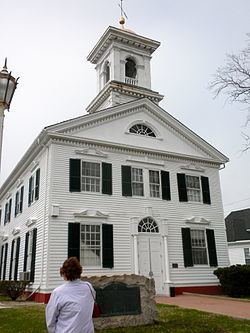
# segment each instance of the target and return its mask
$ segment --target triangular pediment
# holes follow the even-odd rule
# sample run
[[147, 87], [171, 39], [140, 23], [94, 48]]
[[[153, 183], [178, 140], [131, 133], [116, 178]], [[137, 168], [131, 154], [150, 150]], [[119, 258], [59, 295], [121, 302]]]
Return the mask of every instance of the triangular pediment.
[[[142, 98], [135, 101], [119, 105], [61, 123], [46, 128], [48, 133], [57, 133], [68, 138], [71, 137], [75, 139], [84, 140], [86, 139], [112, 145], [151, 150], [155, 152], [161, 152], [176, 156], [184, 156], [214, 161], [217, 163], [224, 163], [228, 161], [228, 158], [175, 118], [156, 104], [146, 98]], [[155, 138], [129, 133], [129, 127], [137, 123], [147, 124], [156, 134]], [[182, 168], [193, 169], [197, 169], [197, 165], [187, 164]], [[79, 150], [79, 154], [91, 154], [91, 150]], [[104, 154], [100, 151], [93, 151], [92, 154]]]

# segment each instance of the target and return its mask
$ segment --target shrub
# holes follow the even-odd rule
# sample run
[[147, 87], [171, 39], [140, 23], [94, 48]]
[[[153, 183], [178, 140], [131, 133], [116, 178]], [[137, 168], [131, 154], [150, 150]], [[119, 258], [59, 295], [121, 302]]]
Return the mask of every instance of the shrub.
[[0, 293], [3, 295], [7, 295], [13, 300], [15, 300], [22, 295], [26, 287], [29, 283], [29, 281], [14, 281], [2, 280], [4, 281], [0, 281]]
[[226, 294], [233, 297], [250, 296], [250, 265], [234, 265], [229, 267], [221, 268], [216, 269], [213, 273], [217, 276], [220, 282], [222, 288], [225, 294]]

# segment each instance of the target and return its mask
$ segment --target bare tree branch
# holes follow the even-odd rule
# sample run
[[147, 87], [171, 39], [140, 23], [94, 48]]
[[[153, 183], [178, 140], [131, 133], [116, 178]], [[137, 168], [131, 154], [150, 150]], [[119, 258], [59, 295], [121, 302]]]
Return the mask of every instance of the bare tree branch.
[[[209, 87], [213, 94], [215, 99], [220, 94], [226, 95], [226, 101], [232, 103], [236, 102], [246, 104], [248, 108], [249, 112], [246, 123], [246, 127], [250, 121], [250, 33], [247, 33], [248, 37], [247, 44], [246, 48], [241, 51], [239, 55], [231, 54], [226, 54], [226, 65], [219, 67], [214, 75]], [[250, 136], [244, 133], [242, 133], [245, 140], [245, 143], [243, 151], [250, 149]]]

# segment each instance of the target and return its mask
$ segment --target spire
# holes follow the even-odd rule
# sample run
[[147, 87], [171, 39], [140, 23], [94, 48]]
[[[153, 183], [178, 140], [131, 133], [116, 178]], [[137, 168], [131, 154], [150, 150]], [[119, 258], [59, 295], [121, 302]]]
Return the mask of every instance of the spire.
[[124, 10], [123, 9], [123, 0], [121, 0], [119, 1], [122, 3], [118, 4], [121, 10], [121, 14], [119, 22], [122, 27], [123, 30], [124, 28], [125, 20], [125, 16], [127, 20], [128, 18]]

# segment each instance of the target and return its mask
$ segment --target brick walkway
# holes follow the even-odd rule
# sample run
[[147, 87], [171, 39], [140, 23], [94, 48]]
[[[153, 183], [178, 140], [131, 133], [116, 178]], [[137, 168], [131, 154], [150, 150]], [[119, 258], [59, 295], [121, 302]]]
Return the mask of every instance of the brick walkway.
[[238, 318], [250, 319], [250, 301], [245, 300], [241, 300], [229, 298], [217, 296], [212, 296], [189, 294], [182, 294], [184, 295], [179, 295], [175, 297], [157, 296], [156, 301], [157, 303], [174, 305], [185, 308], [195, 309], [207, 312], [225, 315], [233, 317]]

